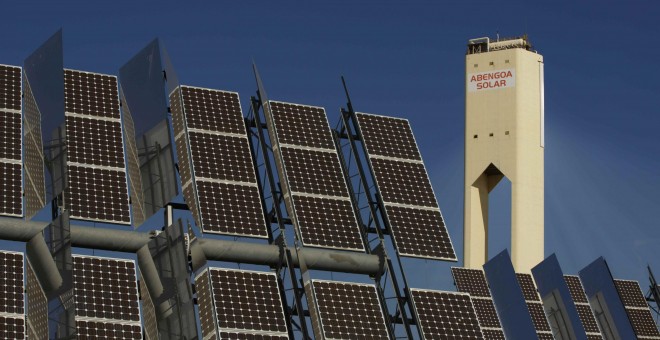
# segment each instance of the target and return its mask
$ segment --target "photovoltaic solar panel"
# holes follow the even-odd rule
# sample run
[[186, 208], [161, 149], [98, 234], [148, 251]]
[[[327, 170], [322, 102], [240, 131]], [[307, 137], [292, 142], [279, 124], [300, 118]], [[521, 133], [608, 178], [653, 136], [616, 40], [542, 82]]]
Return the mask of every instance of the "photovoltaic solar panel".
[[638, 338], [643, 339], [660, 339], [660, 334], [640, 287], [638, 281], [622, 280], [614, 280], [614, 283], [625, 309], [629, 319]]
[[133, 225], [136, 227], [140, 226], [144, 221], [147, 218], [144, 205], [145, 200], [142, 183], [142, 177], [140, 169], [140, 162], [135, 133], [135, 126], [131, 112], [122, 92], [120, 92], [124, 121], [123, 125], [126, 142], [126, 156], [128, 168], [128, 183], [130, 190], [130, 198], [132, 209]]
[[546, 317], [541, 300], [531, 274], [521, 273], [516, 273], [516, 277], [522, 291], [525, 301], [539, 338], [546, 337], [549, 335], [552, 340], [552, 334], [549, 323]]
[[131, 223], [124, 151], [122, 127], [117, 82], [116, 77], [107, 75], [71, 70], [64, 70], [65, 98], [65, 121], [67, 144], [67, 165], [70, 183], [65, 196], [71, 218], [123, 224]]
[[0, 65], [0, 175], [3, 180], [0, 183], [0, 215], [13, 216], [23, 216], [22, 165], [22, 94], [21, 67]]
[[483, 333], [484, 339], [493, 340], [504, 339], [504, 335], [500, 321], [492, 299], [490, 291], [483, 270], [477, 269], [472, 269], [456, 267], [452, 267], [451, 269], [455, 284], [459, 292], [466, 293], [470, 295], [473, 307]]
[[420, 323], [420, 326], [425, 339], [435, 339], [439, 340], [452, 339], [484, 339], [481, 328], [473, 307], [469, 294], [452, 292], [439, 291], [416, 289], [410, 289], [411, 293], [414, 309]]
[[589, 339], [602, 339], [602, 336], [596, 320], [579, 277], [572, 275], [564, 275], [564, 280], [566, 281], [570, 294], [578, 313], [579, 318], [586, 332]]
[[257, 333], [242, 333], [222, 331], [220, 333], [220, 339], [244, 340], [270, 340], [289, 339], [288, 335], [272, 335]]
[[0, 338], [5, 339], [25, 339], [24, 294], [24, 286], [23, 282], [24, 274], [24, 263], [23, 254], [14, 252], [4, 251], [0, 251]]
[[[156, 310], [146, 285], [144, 279], [140, 279], [139, 282], [141, 301], [142, 299], [142, 313], [144, 326], [145, 340], [158, 340], [158, 327], [156, 315]], [[143, 278], [142, 274], [140, 272], [140, 277]]]
[[[198, 296], [202, 334], [205, 339], [213, 337], [218, 333], [227, 335], [231, 339], [252, 339], [253, 334], [259, 339], [271, 336], [278, 338], [288, 336], [288, 332], [276, 274], [263, 272], [215, 268], [208, 268], [198, 275], [195, 280], [196, 289]], [[241, 334], [235, 336], [229, 334]]]
[[186, 86], [180, 86], [170, 94], [170, 102], [175, 139], [184, 199], [189, 206], [198, 225], [204, 232], [220, 234], [264, 238], [268, 237], [261, 200], [244, 121], [237, 93]]
[[287, 210], [292, 219], [297, 232], [304, 245], [309, 246], [358, 251], [363, 251], [364, 247], [349, 193], [324, 108], [273, 101], [269, 101], [266, 117], [279, 175], [283, 188]]
[[322, 339], [389, 339], [388, 332], [375, 285], [334, 281], [316, 280], [310, 280], [305, 283], [308, 305], [312, 319], [312, 327], [317, 338]]
[[27, 274], [26, 294], [27, 304], [26, 319], [28, 335], [29, 339], [48, 339], [48, 300], [28, 260], [27, 262], [26, 270]]
[[44, 170], [44, 165], [43, 146], [41, 124], [41, 114], [31, 89], [27, 76], [23, 76], [24, 90], [24, 111], [23, 115], [24, 129], [23, 133], [25, 150], [24, 151], [25, 184], [24, 188], [25, 192], [25, 215], [27, 219], [31, 218], [40, 210], [44, 207], [46, 202]]
[[[408, 121], [404, 119], [361, 113], [356, 113], [358, 130], [362, 139], [378, 190], [384, 205], [385, 211], [397, 250], [403, 256], [427, 258], [455, 261], [456, 256], [425, 167]], [[413, 215], [417, 218], [402, 218], [402, 215]], [[420, 218], [425, 222], [420, 224], [416, 223]]]
[[79, 338], [85, 336], [92, 337], [130, 339], [141, 339], [142, 335], [135, 263], [131, 260], [73, 255], [73, 274], [77, 329]]

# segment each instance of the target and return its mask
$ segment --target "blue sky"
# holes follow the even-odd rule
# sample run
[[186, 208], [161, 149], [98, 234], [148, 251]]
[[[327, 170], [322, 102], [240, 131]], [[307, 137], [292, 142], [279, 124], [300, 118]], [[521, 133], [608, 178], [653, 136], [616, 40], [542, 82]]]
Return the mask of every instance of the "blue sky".
[[[2, 3], [0, 63], [21, 65], [25, 57], [61, 26], [64, 31], [65, 67], [106, 73], [117, 74], [119, 67], [154, 37], [160, 37], [166, 45], [182, 84], [239, 91], [244, 108], [255, 89], [250, 63], [255, 59], [271, 99], [325, 106], [333, 126], [345, 101], [339, 75], [346, 76], [355, 108], [360, 111], [408, 118], [413, 127], [458, 255], [462, 257], [464, 93], [464, 57], [467, 39], [498, 34], [503, 37], [526, 34], [545, 60], [546, 136], [545, 158], [546, 170], [546, 255], [556, 252], [565, 272], [575, 273], [600, 255], [604, 255], [616, 277], [640, 280], [645, 287], [647, 262], [660, 276], [660, 223], [656, 217], [660, 207], [660, 135], [656, 134], [660, 121], [660, 47], [659, 4], [655, 2], [553, 2], [530, 4], [523, 2], [407, 2], [379, 1], [311, 3], [239, 1], [186, 3], [182, 2], [45, 2], [15, 1]], [[491, 224], [504, 236], [495, 236], [491, 243], [492, 255], [506, 247], [509, 190], [505, 187], [495, 190]], [[413, 265], [425, 268], [412, 274], [413, 286], [452, 289], [448, 265], [430, 261]]]

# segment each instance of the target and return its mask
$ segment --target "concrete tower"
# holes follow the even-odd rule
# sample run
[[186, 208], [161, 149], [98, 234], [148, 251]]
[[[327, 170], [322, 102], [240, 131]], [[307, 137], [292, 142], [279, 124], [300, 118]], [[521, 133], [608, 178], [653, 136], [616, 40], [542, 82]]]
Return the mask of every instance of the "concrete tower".
[[511, 255], [516, 272], [530, 272], [531, 268], [543, 260], [544, 256], [544, 114], [543, 57], [532, 50], [527, 37], [493, 41], [483, 38], [469, 40], [466, 58], [465, 173], [464, 250], [465, 266], [469, 268], [481, 268], [488, 256], [488, 194], [504, 176], [511, 181]]

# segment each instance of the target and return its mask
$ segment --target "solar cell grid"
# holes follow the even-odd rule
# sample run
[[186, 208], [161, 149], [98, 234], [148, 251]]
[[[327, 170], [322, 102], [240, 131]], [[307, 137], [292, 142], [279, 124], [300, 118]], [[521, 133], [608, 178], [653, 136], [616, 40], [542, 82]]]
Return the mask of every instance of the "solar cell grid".
[[14, 252], [0, 251], [0, 268], [2, 271], [0, 274], [0, 298], [0, 313], [23, 314], [24, 310], [23, 280], [24, 276], [23, 271], [24, 267], [23, 254]]
[[245, 127], [239, 99], [238, 93], [232, 92], [199, 88], [187, 86], [181, 86], [187, 126], [190, 129], [196, 129], [245, 135]]
[[542, 331], [551, 331], [549, 324], [547, 320], [543, 306], [540, 302], [527, 302], [527, 306], [536, 330], [537, 332]]
[[222, 331], [220, 333], [220, 339], [239, 340], [271, 340], [288, 339], [288, 335], [274, 335], [255, 333], [243, 333]]
[[20, 164], [0, 162], [0, 177], [3, 181], [0, 181], [0, 191], [3, 195], [0, 195], [0, 214], [7, 215], [18, 216], [22, 216], [22, 168]]
[[531, 274], [517, 273], [516, 274], [517, 279], [523, 293], [523, 295], [526, 301], [541, 301], [534, 282], [532, 278]]
[[[306, 285], [312, 285], [316, 307], [309, 305], [310, 310], [316, 308], [317, 315], [320, 319], [321, 330], [316, 329], [314, 333], [322, 333], [325, 339], [388, 339], [388, 331], [380, 305], [375, 286], [371, 285], [332, 281], [312, 280]], [[313, 324], [318, 327], [319, 323]]]
[[660, 339], [660, 334], [653, 318], [649, 309], [643, 309], [627, 308], [626, 310], [629, 319], [632, 325], [636, 335], [639, 337], [646, 337], [654, 339]]
[[76, 218], [111, 222], [130, 223], [129, 204], [125, 172], [95, 168], [77, 166], [69, 165], [69, 192], [71, 193], [69, 201], [70, 214], [71, 218]]
[[482, 332], [468, 294], [460, 293], [411, 289], [411, 293], [415, 312], [419, 319], [424, 339], [483, 339]]
[[120, 119], [117, 81], [116, 77], [112, 76], [73, 70], [64, 70], [65, 100], [65, 112], [102, 117]]
[[470, 269], [466, 268], [452, 267], [451, 269], [457, 289], [461, 292], [469, 293], [473, 297], [491, 297], [485, 275], [482, 269]]
[[324, 108], [272, 101], [269, 101], [270, 110], [274, 120], [277, 138], [279, 143], [325, 149], [335, 149], [331, 134], [329, 125]]
[[254, 237], [267, 237], [259, 192], [256, 186], [237, 185], [231, 184], [202, 181], [198, 181], [197, 186], [202, 224], [205, 232], [213, 232], [225, 234], [253, 236]]
[[599, 334], [587, 334], [587, 339], [590, 340], [603, 340], [603, 337]]
[[648, 305], [639, 285], [638, 281], [614, 280], [615, 285], [621, 299], [625, 307], [637, 307], [648, 308]]
[[386, 203], [394, 203], [430, 207], [438, 207], [432, 187], [423, 164], [372, 158], [371, 162], [381, 196]]
[[16, 66], [0, 65], [0, 108], [15, 110], [21, 110], [21, 97], [22, 93], [21, 84], [21, 68]]
[[0, 316], [0, 339], [25, 339], [25, 322], [23, 318], [17, 318], [4, 316]]
[[76, 333], [77, 339], [133, 339], [137, 340], [142, 339], [142, 334], [141, 327], [138, 325], [111, 323], [82, 320], [76, 320]]
[[504, 334], [502, 330], [482, 329], [482, 331], [485, 340], [505, 340], [505, 338]]
[[336, 152], [325, 152], [287, 148], [282, 148], [281, 150], [286, 170], [287, 178], [291, 191], [323, 195], [343, 197], [348, 197], [348, 192]]
[[552, 333], [538, 333], [537, 335], [539, 340], [555, 340], [554, 335], [553, 337]]
[[135, 266], [134, 261], [75, 255], [73, 259], [73, 274], [76, 309], [76, 316], [99, 319], [108, 319], [134, 322], [139, 324], [140, 320]]
[[479, 298], [473, 298], [472, 301], [473, 306], [481, 327], [498, 328], [502, 328], [494, 305], [492, 300], [488, 298], [483, 299]]
[[564, 275], [564, 278], [567, 284], [572, 300], [576, 303], [588, 303], [584, 289], [578, 276], [570, 275]]
[[21, 160], [22, 147], [21, 140], [21, 114], [19, 113], [10, 112], [0, 109], [0, 159]]
[[203, 338], [206, 339], [212, 335], [216, 334], [216, 329], [217, 327], [215, 319], [211, 288], [208, 270], [206, 270], [195, 277], [195, 289], [197, 293], [197, 297], [199, 309], [199, 318]]
[[27, 274], [26, 287], [27, 311], [26, 311], [29, 336], [30, 339], [41, 339], [48, 338], [48, 301], [29, 262], [26, 268]]
[[302, 237], [302, 240], [305, 245], [331, 248], [335, 248], [353, 250], [365, 250], [360, 236], [351, 202], [347, 200], [325, 198], [308, 196], [294, 195], [293, 204], [295, 207], [296, 221]]
[[361, 135], [370, 156], [382, 156], [413, 160], [422, 160], [408, 120], [403, 119], [374, 115], [357, 113]]
[[586, 332], [590, 332], [599, 333], [600, 331], [597, 324], [596, 320], [589, 304], [576, 304], [575, 306], [577, 310], [579, 318]]
[[109, 121], [80, 116], [66, 116], [66, 129], [67, 141], [68, 161], [87, 164], [120, 168], [124, 168], [124, 153], [122, 139], [121, 123], [118, 121]]
[[450, 239], [444, 224], [440, 211], [436, 210], [418, 209], [398, 206], [386, 205], [386, 210], [389, 222], [396, 242], [397, 250], [402, 255], [443, 259], [455, 260], [456, 256]]
[[189, 136], [193, 160], [195, 176], [197, 177], [252, 183], [256, 182], [253, 163], [250, 154], [248, 142], [245, 138], [204, 133], [199, 133], [190, 131]]
[[210, 268], [210, 279], [215, 311], [217, 316], [218, 325], [220, 329], [240, 330], [248, 330], [262, 332], [272, 332], [286, 334], [287, 328], [276, 275], [271, 273]]

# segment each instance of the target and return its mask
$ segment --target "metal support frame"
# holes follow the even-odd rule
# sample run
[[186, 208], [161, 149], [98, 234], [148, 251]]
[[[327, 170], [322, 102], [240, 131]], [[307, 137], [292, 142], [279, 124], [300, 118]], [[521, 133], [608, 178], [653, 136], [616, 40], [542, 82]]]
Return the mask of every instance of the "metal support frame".
[[[341, 108], [341, 124], [335, 132], [338, 151], [342, 152], [343, 148], [340, 144], [339, 138], [348, 140], [349, 148], [357, 169], [361, 188], [357, 193], [352, 189], [353, 198], [359, 202], [359, 193], [364, 194], [367, 200], [370, 218], [368, 225], [362, 225], [364, 232], [377, 234], [382, 251], [387, 256], [384, 241], [384, 235], [390, 235], [392, 245], [395, 250], [392, 257], [396, 259], [396, 268], [388, 255], [386, 270], [383, 274], [389, 276], [395, 294], [397, 305], [397, 309], [394, 315], [388, 315], [392, 324], [399, 323], [403, 324], [407, 338], [413, 339], [412, 321], [416, 324], [416, 319], [408, 319], [407, 307], [412, 315], [414, 315], [409, 288], [403, 267], [393, 237], [389, 231], [390, 225], [383, 208], [383, 203], [376, 185], [372, 189], [369, 185], [368, 178], [375, 178], [373, 170], [370, 165], [366, 166], [367, 171], [362, 163], [360, 156], [367, 156], [363, 144], [359, 146], [357, 141], [362, 140], [356, 116], [344, 78], [342, 77], [342, 83], [347, 100], [347, 108]], [[346, 162], [342, 156], [342, 162], [346, 170], [345, 174], [348, 183], [352, 183]], [[377, 280], [379, 290], [383, 295], [386, 288], [381, 280]], [[424, 338], [420, 327], [417, 327], [417, 334], [420, 339]]]
[[[649, 276], [650, 285], [649, 287], [649, 291], [646, 297], [647, 303], [649, 304], [649, 308], [656, 314], [656, 321], [660, 316], [660, 286], [656, 280], [650, 266], [648, 264], [647, 268]], [[655, 307], [651, 306], [651, 302], [655, 302]]]

